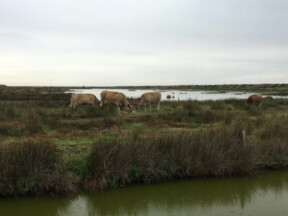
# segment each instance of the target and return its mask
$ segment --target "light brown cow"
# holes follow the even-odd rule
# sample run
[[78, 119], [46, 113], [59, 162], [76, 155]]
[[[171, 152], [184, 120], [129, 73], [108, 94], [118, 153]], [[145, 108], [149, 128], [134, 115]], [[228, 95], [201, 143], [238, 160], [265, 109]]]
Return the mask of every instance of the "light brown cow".
[[67, 107], [69, 104], [69, 107], [73, 107], [74, 108], [78, 105], [85, 105], [89, 104], [92, 105], [100, 102], [95, 95], [91, 94], [78, 94], [72, 93], [71, 96], [70, 101], [69, 101], [65, 104], [63, 108]]
[[101, 95], [101, 99], [100, 106], [102, 109], [103, 104], [115, 104], [117, 105], [119, 114], [121, 114], [120, 107], [124, 106], [126, 110], [130, 113], [132, 112], [132, 107], [124, 94], [120, 92], [118, 92], [103, 90], [105, 91], [102, 91], [100, 95]]
[[262, 99], [262, 95], [260, 94], [254, 94], [250, 96], [249, 96], [246, 102], [246, 105], [251, 104], [253, 104], [257, 105], [261, 103]]
[[134, 107], [137, 109], [139, 108], [137, 107], [144, 105], [145, 107], [145, 112], [146, 110], [146, 105], [148, 104], [151, 112], [151, 104], [155, 103], [156, 105], [157, 103], [157, 107], [158, 111], [160, 109], [161, 93], [156, 91], [157, 92], [148, 92], [141, 95], [141, 97], [140, 102]]

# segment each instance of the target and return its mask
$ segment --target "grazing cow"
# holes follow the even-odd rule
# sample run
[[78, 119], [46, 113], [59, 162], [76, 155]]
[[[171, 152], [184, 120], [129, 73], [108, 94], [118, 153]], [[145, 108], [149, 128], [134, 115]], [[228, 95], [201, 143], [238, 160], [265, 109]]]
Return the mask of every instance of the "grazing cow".
[[100, 102], [95, 95], [91, 94], [78, 94], [72, 93], [71, 96], [70, 101], [69, 101], [65, 104], [63, 108], [67, 107], [69, 104], [69, 107], [73, 107], [74, 108], [78, 105], [84, 105], [89, 104], [94, 105], [92, 104], [100, 103]]
[[110, 91], [105, 90], [103, 91], [102, 91], [100, 95], [101, 95], [101, 99], [100, 106], [102, 109], [103, 104], [115, 104], [117, 105], [119, 114], [121, 114], [120, 107], [124, 106], [126, 110], [130, 113], [132, 112], [132, 107], [126, 97], [123, 93]]
[[137, 110], [139, 106], [144, 105], [145, 107], [145, 112], [146, 110], [146, 105], [148, 104], [151, 112], [151, 103], [153, 103], [157, 104], [158, 108], [157, 106], [158, 111], [160, 109], [161, 93], [156, 91], [157, 92], [148, 92], [141, 95], [141, 98], [139, 103], [138, 104], [137, 103], [135, 107]]
[[246, 105], [252, 104], [259, 105], [261, 103], [262, 99], [262, 95], [260, 94], [254, 94], [250, 96], [249, 96], [246, 102]]

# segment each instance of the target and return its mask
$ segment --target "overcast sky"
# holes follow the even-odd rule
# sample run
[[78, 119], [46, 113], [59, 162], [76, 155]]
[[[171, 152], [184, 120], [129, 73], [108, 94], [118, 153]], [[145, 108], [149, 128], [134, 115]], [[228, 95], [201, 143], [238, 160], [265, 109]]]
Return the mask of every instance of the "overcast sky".
[[0, 0], [0, 84], [13, 85], [38, 85], [55, 86], [59, 85], [72, 86], [153, 85], [217, 84], [268, 83], [288, 83], [288, 0], [138, 0]]

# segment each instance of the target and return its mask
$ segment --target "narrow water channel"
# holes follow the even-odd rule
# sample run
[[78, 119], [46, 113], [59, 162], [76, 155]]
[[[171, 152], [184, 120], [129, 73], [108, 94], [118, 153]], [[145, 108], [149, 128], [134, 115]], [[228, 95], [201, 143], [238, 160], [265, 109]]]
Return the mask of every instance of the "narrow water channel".
[[217, 178], [174, 181], [149, 185], [135, 185], [112, 190], [101, 193], [94, 194], [86, 193], [73, 197], [35, 197], [12, 199], [0, 199], [0, 216], [21, 216], [25, 215], [30, 216], [92, 216], [137, 215], [171, 215], [223, 216], [227, 215], [244, 216], [248, 215], [253, 216], [261, 215], [284, 216], [288, 215], [288, 170], [283, 170], [279, 171], [271, 171], [248, 177]]

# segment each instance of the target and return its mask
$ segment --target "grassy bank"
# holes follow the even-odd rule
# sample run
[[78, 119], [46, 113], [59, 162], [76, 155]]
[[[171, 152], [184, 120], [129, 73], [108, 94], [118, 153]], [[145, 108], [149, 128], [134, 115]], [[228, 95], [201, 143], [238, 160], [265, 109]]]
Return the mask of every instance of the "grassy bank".
[[283, 167], [287, 166], [288, 158], [288, 99], [280, 99], [264, 98], [261, 107], [251, 106], [245, 108], [245, 100], [200, 101], [162, 102], [160, 112], [154, 107], [151, 112], [140, 109], [130, 115], [124, 112], [120, 117], [115, 107], [110, 105], [102, 110], [97, 106], [84, 106], [74, 109], [62, 108], [70, 96], [60, 92], [64, 89], [40, 88], [25, 90], [17, 88], [3, 88], [0, 104], [0, 196], [16, 196], [28, 194], [59, 193], [72, 192], [75, 184], [90, 190], [96, 191], [133, 183], [147, 183], [170, 179], [238, 175], [248, 175], [262, 169]]

